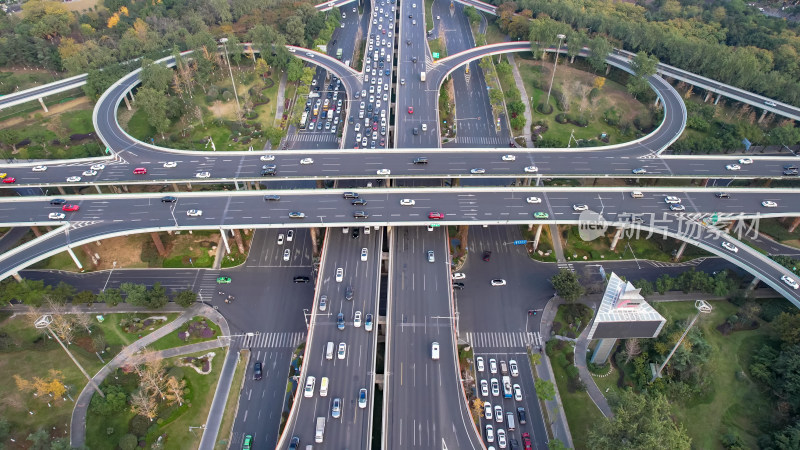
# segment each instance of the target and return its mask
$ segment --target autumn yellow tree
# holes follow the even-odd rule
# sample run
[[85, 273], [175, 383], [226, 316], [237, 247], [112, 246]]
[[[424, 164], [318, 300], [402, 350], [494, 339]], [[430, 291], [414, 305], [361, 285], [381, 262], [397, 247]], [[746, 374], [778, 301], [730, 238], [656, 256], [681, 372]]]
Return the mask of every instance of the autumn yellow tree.
[[176, 377], [169, 377], [166, 384], [166, 400], [171, 404], [178, 403], [181, 407], [185, 399], [185, 391], [186, 381], [182, 380], [178, 381]]
[[155, 399], [142, 389], [139, 389], [132, 395], [130, 400], [131, 406], [131, 411], [138, 415], [141, 415], [146, 417], [152, 421], [157, 417], [157, 403]]
[[606, 81], [606, 78], [602, 77], [595, 77], [593, 84], [593, 87], [599, 90], [602, 90]]

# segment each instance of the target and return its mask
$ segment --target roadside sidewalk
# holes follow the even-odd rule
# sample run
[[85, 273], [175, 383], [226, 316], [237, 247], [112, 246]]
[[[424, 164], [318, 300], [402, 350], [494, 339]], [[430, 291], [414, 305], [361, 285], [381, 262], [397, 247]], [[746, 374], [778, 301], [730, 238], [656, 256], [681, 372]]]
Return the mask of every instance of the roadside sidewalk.
[[515, 84], [521, 95], [522, 102], [525, 104], [525, 108], [524, 115], [526, 122], [523, 130], [523, 134], [525, 138], [527, 147], [532, 149], [533, 145], [531, 130], [531, 126], [533, 121], [531, 105], [517, 65], [513, 54], [509, 52], [506, 56], [511, 67], [515, 82]]

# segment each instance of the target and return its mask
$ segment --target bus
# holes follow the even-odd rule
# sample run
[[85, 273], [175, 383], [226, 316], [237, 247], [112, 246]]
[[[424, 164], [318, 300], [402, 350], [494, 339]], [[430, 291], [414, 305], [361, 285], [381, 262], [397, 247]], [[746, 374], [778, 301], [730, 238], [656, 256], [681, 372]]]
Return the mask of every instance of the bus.
[[502, 379], [503, 388], [504, 394], [504, 398], [512, 398], [512, 386], [511, 381], [509, 376], [503, 376]]
[[300, 127], [301, 129], [305, 129], [306, 128], [306, 124], [308, 117], [308, 112], [306, 111], [305, 110], [302, 114], [300, 122]]

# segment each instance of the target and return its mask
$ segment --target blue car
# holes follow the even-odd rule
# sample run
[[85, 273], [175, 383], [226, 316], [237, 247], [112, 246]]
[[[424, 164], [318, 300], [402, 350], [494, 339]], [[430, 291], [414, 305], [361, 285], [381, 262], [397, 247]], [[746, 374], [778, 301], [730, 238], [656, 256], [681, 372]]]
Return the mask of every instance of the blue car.
[[344, 330], [345, 326], [344, 321], [344, 317], [343, 313], [339, 313], [337, 316], [337, 328], [340, 330]]

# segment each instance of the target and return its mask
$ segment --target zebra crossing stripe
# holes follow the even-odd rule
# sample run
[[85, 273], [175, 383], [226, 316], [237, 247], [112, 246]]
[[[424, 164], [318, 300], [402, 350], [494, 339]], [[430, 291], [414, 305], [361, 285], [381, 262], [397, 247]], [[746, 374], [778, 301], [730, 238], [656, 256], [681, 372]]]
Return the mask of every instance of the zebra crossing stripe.
[[268, 332], [266, 333], [255, 334], [251, 336], [238, 336], [236, 342], [243, 347], [256, 348], [295, 348], [304, 338], [304, 332]]

